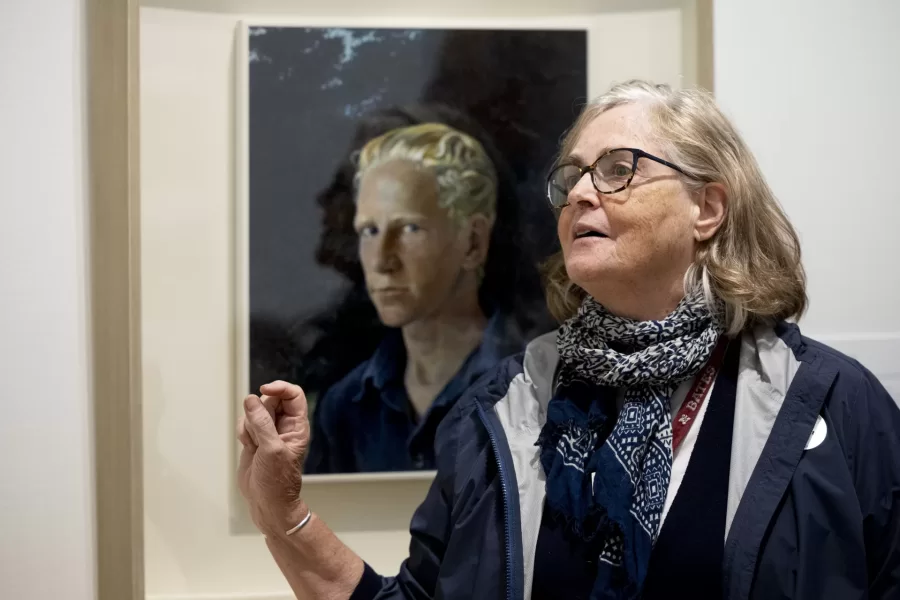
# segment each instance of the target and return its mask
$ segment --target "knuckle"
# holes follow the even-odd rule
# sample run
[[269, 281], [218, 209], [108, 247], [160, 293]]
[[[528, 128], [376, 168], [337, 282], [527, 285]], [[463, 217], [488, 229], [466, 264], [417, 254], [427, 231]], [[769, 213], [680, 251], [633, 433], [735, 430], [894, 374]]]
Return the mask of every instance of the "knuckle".
[[277, 461], [283, 464], [291, 464], [294, 458], [291, 452], [286, 446], [282, 445], [274, 451], [273, 455]]
[[278, 465], [289, 464], [292, 459], [291, 454], [287, 447], [282, 444], [280, 445], [267, 445], [259, 449], [260, 458], [268, 464], [277, 467]]
[[263, 445], [258, 449], [257, 453], [260, 458], [261, 459], [266, 462], [272, 462], [278, 458], [278, 453], [280, 452], [280, 448], [274, 448], [268, 445]]

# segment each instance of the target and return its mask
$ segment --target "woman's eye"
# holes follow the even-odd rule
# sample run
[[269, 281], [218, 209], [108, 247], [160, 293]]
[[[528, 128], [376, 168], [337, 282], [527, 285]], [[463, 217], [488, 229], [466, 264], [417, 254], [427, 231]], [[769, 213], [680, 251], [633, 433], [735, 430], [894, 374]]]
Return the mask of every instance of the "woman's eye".
[[613, 166], [612, 173], [613, 176], [619, 178], [628, 178], [631, 174], [631, 168], [623, 164], [618, 164]]
[[358, 230], [358, 235], [361, 237], [371, 237], [377, 234], [377, 227], [369, 225], [371, 226], [364, 226]]
[[412, 223], [408, 223], [404, 225], [403, 230], [404, 233], [415, 233], [421, 230], [418, 224]]

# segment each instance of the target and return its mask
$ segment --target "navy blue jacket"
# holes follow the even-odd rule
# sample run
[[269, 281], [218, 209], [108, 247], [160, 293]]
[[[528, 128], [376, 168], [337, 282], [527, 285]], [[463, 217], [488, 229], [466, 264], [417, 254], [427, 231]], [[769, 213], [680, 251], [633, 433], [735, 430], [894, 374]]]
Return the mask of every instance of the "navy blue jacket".
[[[802, 337], [795, 326], [782, 324], [775, 331], [798, 365], [739, 503], [725, 543], [722, 584], [726, 600], [803, 600], [900, 599], [900, 410], [874, 376], [855, 361], [823, 345]], [[410, 554], [396, 577], [381, 579], [368, 568], [353, 599], [520, 599], [526, 597], [519, 491], [510, 448], [495, 407], [523, 372], [523, 356], [506, 360], [492, 373], [481, 380], [454, 406], [439, 429], [437, 441], [438, 473], [429, 493], [412, 518]], [[824, 420], [828, 434], [816, 447], [805, 449], [818, 417]]]
[[306, 474], [400, 471], [435, 469], [434, 441], [438, 425], [453, 405], [479, 377], [495, 368], [502, 359], [522, 351], [525, 346], [524, 338], [511, 320], [497, 313], [490, 319], [481, 343], [469, 356], [460, 369], [439, 394], [426, 414], [416, 420], [405, 389], [404, 379], [406, 352], [400, 331], [395, 329], [388, 333], [373, 355], [327, 391], [317, 404], [313, 418], [313, 432], [310, 452], [304, 467]]

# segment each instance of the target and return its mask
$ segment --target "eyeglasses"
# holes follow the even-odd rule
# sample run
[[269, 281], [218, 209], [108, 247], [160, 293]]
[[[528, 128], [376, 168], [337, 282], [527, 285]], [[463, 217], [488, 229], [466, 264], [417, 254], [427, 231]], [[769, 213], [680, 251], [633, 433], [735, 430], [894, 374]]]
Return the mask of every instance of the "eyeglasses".
[[629, 186], [636, 172], [639, 159], [645, 158], [669, 167], [678, 172], [687, 175], [684, 170], [672, 163], [636, 148], [620, 148], [610, 150], [601, 156], [590, 166], [581, 167], [575, 164], [560, 164], [551, 171], [547, 180], [547, 196], [552, 208], [562, 208], [568, 205], [568, 195], [586, 173], [590, 172], [593, 185], [598, 192], [604, 194], [612, 194], [623, 190]]

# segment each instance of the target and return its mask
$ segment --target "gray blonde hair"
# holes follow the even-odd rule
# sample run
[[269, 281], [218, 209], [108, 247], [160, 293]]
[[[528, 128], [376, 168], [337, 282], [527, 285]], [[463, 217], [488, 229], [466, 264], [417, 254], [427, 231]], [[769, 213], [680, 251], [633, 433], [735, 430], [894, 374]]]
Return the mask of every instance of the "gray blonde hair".
[[[701, 288], [708, 303], [714, 307], [719, 300], [725, 307], [723, 318], [727, 332], [732, 335], [760, 324], [770, 325], [780, 320], [800, 317], [807, 306], [806, 282], [798, 236], [767, 183], [753, 155], [734, 127], [720, 110], [709, 92], [697, 89], [674, 90], [668, 86], [634, 80], [617, 85], [585, 107], [562, 141], [560, 157], [568, 156], [585, 127], [602, 113], [623, 104], [639, 104], [646, 107], [652, 130], [670, 160], [686, 171], [685, 183], [693, 192], [714, 181], [727, 189], [728, 201], [724, 223], [712, 238], [701, 245], [685, 277], [685, 293]], [[551, 313], [561, 322], [573, 316], [587, 293], [569, 280], [561, 251], [544, 264], [547, 302]]]
[[430, 171], [435, 175], [438, 189], [439, 203], [457, 221], [476, 214], [484, 214], [492, 224], [496, 216], [497, 190], [497, 176], [495, 168], [481, 143], [468, 135], [445, 125], [437, 123], [425, 123], [417, 125], [395, 129], [369, 141], [359, 153], [355, 180], [357, 187], [362, 176], [369, 170], [379, 165], [395, 160], [406, 160]]

